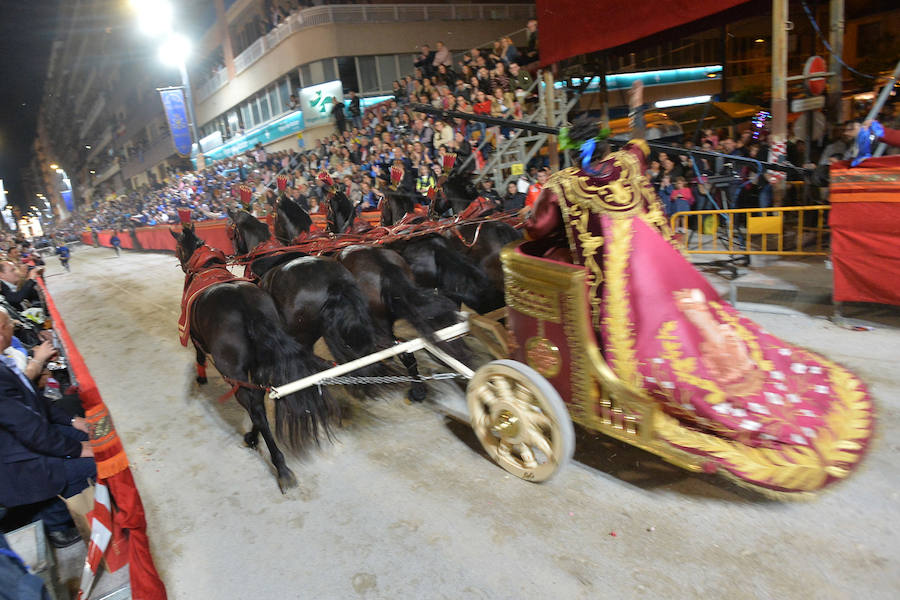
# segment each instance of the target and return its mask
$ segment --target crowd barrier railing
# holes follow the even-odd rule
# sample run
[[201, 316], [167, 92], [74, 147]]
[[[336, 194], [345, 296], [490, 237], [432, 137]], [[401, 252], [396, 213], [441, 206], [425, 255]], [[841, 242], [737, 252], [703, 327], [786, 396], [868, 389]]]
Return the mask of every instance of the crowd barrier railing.
[[[43, 280], [37, 279], [47, 314], [59, 340], [91, 430], [90, 440], [97, 468], [98, 481], [106, 485], [113, 499], [115, 508], [112, 515], [114, 537], [109, 546], [124, 547], [124, 555], [116, 560], [128, 564], [130, 585], [132, 597], [150, 600], [166, 600], [165, 586], [158, 573], [151, 553], [143, 504], [129, 466], [129, 462], [110, 415], [97, 386], [83, 358], [73, 340]], [[107, 563], [111, 568], [112, 562], [107, 554]]]
[[758, 208], [744, 209], [698, 210], [679, 212], [672, 215], [670, 221], [673, 231], [683, 232], [683, 250], [689, 254], [766, 255], [809, 256], [826, 255], [830, 253], [830, 230], [828, 224], [828, 215], [831, 207], [827, 205]]
[[[175, 241], [169, 229], [181, 225], [176, 223], [134, 228], [134, 237], [129, 230], [120, 230], [118, 234], [122, 248], [131, 249], [175, 251]], [[233, 254], [234, 250], [228, 231], [229, 227], [227, 218], [211, 221], [200, 221], [195, 224], [195, 230], [198, 236], [210, 246], [222, 250], [227, 254]], [[96, 243], [105, 247], [111, 247], [112, 229], [81, 232], [81, 240], [85, 245], [95, 246], [94, 233], [97, 238]], [[379, 226], [381, 215], [380, 211], [361, 212], [360, 217], [372, 226]], [[323, 213], [310, 215], [314, 226], [323, 231], [326, 226], [326, 217]], [[272, 225], [272, 216], [263, 219]]]

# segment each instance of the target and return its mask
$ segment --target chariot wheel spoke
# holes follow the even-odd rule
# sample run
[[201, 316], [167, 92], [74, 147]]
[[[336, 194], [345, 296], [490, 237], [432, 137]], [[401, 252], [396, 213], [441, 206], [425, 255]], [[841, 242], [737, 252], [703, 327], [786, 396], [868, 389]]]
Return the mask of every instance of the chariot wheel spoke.
[[550, 440], [546, 436], [542, 430], [533, 426], [527, 427], [528, 437], [528, 442], [542, 452], [548, 459], [552, 459], [553, 455], [553, 451]]

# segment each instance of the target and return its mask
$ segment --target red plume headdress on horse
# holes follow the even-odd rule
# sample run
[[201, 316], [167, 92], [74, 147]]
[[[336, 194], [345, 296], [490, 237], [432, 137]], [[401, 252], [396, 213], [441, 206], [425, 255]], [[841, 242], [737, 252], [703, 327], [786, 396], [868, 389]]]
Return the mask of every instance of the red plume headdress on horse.
[[455, 153], [448, 153], [443, 156], [442, 164], [443, 174], [445, 175], [449, 175], [455, 163], [457, 156]]
[[287, 187], [289, 179], [288, 175], [278, 175], [276, 179], [277, 183], [277, 187], [279, 192], [284, 192]]
[[179, 219], [182, 225], [187, 225], [191, 223], [192, 217], [192, 213], [191, 209], [178, 209], [177, 211]]
[[247, 185], [240, 185], [239, 188], [239, 195], [241, 204], [245, 210], [249, 210], [252, 200], [252, 188]]
[[401, 167], [396, 165], [391, 167], [390, 171], [391, 185], [391, 189], [397, 190], [404, 176], [404, 169]]
[[326, 191], [330, 193], [334, 191], [334, 180], [327, 171], [323, 170], [317, 174], [317, 179], [325, 184]]

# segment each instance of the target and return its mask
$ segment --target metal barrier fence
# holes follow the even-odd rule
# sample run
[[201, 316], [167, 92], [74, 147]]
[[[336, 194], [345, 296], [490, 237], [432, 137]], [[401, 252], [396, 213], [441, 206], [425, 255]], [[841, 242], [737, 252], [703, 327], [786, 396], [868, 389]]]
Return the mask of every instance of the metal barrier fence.
[[759, 208], [747, 209], [699, 210], [672, 214], [670, 221], [673, 231], [681, 231], [685, 233], [683, 248], [687, 254], [753, 255], [778, 255], [809, 256], [829, 254], [830, 232], [827, 221], [828, 205]]

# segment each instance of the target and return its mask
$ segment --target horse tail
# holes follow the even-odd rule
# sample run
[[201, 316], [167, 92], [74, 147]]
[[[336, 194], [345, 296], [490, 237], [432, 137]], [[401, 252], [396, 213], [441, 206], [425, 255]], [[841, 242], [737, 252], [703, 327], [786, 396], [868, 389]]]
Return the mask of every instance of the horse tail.
[[458, 303], [462, 303], [482, 313], [483, 300], [480, 295], [482, 291], [491, 289], [492, 285], [486, 273], [479, 267], [466, 260], [460, 253], [454, 250], [445, 242], [432, 241], [434, 248], [434, 253], [439, 289], [453, 301]]
[[[321, 310], [321, 318], [323, 325], [323, 337], [332, 355], [337, 362], [344, 363], [377, 351], [376, 332], [365, 298], [353, 279], [348, 275], [330, 283], [327, 290], [327, 296]], [[373, 376], [383, 374], [377, 364], [355, 370], [351, 375]]]
[[[375, 253], [375, 259], [382, 271], [381, 290], [382, 301], [394, 319], [402, 318], [408, 321], [418, 333], [433, 342], [435, 330], [453, 325], [458, 322], [455, 305], [451, 300], [431, 290], [425, 290], [415, 284], [406, 276], [401, 268], [387, 260], [380, 253]], [[459, 349], [450, 349], [455, 354], [460, 354]]]
[[[255, 303], [246, 298], [243, 308], [245, 329], [253, 352], [253, 364], [249, 372], [253, 382], [260, 385], [271, 386], [282, 385], [302, 378], [324, 369], [327, 365], [307, 350], [286, 332], [272, 300], [266, 296], [265, 302]], [[293, 449], [297, 449], [310, 439], [319, 444], [321, 433], [331, 440], [332, 435], [330, 426], [338, 417], [338, 408], [333, 398], [321, 388], [316, 385], [275, 400], [275, 433]]]

